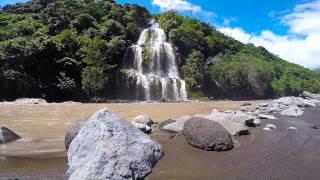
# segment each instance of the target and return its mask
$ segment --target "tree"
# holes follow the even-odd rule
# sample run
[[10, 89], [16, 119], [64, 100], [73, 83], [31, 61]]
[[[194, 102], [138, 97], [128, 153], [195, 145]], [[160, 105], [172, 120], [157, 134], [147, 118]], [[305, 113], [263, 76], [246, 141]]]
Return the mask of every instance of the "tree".
[[94, 97], [97, 97], [98, 92], [102, 90], [104, 87], [106, 83], [106, 77], [104, 71], [104, 69], [100, 67], [91, 66], [87, 66], [89, 67], [84, 68], [82, 74], [82, 88], [90, 95], [94, 95]]
[[204, 58], [203, 54], [199, 51], [193, 50], [191, 54], [187, 57], [185, 64], [182, 67], [182, 71], [184, 76], [187, 80], [190, 85], [193, 86], [199, 85], [201, 80], [202, 80], [203, 76], [204, 62]]

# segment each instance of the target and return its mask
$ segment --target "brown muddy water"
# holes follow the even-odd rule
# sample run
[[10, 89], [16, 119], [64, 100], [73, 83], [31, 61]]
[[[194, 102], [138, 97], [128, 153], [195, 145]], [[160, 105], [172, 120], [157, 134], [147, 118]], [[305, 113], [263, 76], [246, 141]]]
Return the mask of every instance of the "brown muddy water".
[[[235, 141], [237, 145], [232, 151], [219, 153], [200, 151], [188, 145], [182, 136], [178, 136], [173, 138], [161, 137], [157, 139], [165, 148], [166, 154], [153, 170], [148, 179], [259, 179], [267, 177], [271, 179], [299, 179], [304, 176], [308, 179], [315, 179], [320, 176], [320, 132], [309, 127], [319, 122], [319, 110], [306, 113], [302, 119], [268, 120], [263, 121], [263, 125], [267, 123], [275, 123], [279, 128], [273, 132], [267, 132], [258, 128], [252, 129], [252, 135], [237, 137]], [[141, 114], [146, 114], [158, 122], [171, 118], [175, 118], [190, 114], [209, 113], [212, 109], [225, 110], [236, 110], [245, 101], [216, 101], [212, 102], [171, 103], [167, 104], [156, 103], [106, 104], [88, 104], [72, 103], [32, 105], [10, 105], [0, 104], [0, 126], [6, 126], [24, 138], [20, 140], [0, 146], [0, 179], [65, 179], [65, 173], [67, 166], [66, 153], [64, 149], [64, 137], [67, 127], [76, 117], [89, 116], [100, 108], [110, 108], [125, 118], [130, 119]], [[287, 130], [288, 126], [296, 126], [298, 130]], [[249, 101], [253, 104], [258, 104], [263, 101]]]

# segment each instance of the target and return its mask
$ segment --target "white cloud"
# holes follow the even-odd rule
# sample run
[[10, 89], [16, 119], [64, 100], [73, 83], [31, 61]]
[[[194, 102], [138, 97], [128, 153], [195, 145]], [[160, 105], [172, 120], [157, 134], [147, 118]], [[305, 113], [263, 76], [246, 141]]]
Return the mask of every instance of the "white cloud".
[[200, 15], [207, 19], [209, 19], [213, 17], [214, 15], [214, 13], [206, 11], [203, 10], [201, 6], [195, 5], [185, 0], [152, 0], [152, 4], [160, 7], [160, 9], [164, 11], [171, 10], [176, 10], [182, 12], [191, 12], [191, 13]]
[[258, 35], [247, 33], [243, 29], [239, 28], [235, 28], [225, 27], [219, 28], [220, 31], [228, 35], [233, 37], [238, 40], [245, 43], [252, 43], [258, 46], [263, 46], [273, 53], [278, 55], [283, 58], [291, 62], [302, 65], [309, 68], [313, 68], [320, 67], [320, 0], [315, 1], [298, 5], [294, 8], [292, 12], [288, 14], [281, 18], [283, 23], [288, 26], [290, 33], [287, 35], [278, 35], [269, 30], [264, 30]]

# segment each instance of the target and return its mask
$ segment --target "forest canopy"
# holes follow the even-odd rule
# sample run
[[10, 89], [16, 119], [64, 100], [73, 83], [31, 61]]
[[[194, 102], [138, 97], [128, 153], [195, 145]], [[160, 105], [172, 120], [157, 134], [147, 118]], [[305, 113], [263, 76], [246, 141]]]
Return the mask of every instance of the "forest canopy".
[[115, 87], [116, 76], [120, 71], [121, 65], [127, 48], [137, 41], [141, 32], [154, 17], [167, 34], [175, 48], [182, 77], [187, 81], [189, 94], [194, 98], [207, 97], [267, 97], [287, 95], [296, 95], [305, 90], [313, 92], [320, 92], [320, 75], [310, 70], [288, 62], [272, 54], [262, 47], [256, 47], [251, 44], [244, 44], [219, 32], [211, 25], [192, 18], [181, 16], [173, 11], [155, 15], [151, 15], [146, 8], [133, 4], [120, 5], [113, 0], [34, 0], [24, 3], [4, 6], [0, 12], [0, 100], [11, 100], [22, 97], [37, 97], [44, 98], [50, 101], [77, 100], [86, 100], [93, 97], [112, 98]]

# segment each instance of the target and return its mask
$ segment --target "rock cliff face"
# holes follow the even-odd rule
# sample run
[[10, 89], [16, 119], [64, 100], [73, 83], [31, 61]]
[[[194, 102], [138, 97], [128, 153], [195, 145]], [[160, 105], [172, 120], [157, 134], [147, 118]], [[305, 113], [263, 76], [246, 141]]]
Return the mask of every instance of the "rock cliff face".
[[70, 180], [87, 179], [141, 179], [150, 173], [152, 168], [161, 158], [164, 154], [162, 146], [152, 140], [146, 135], [131, 124], [113, 112], [109, 109], [102, 109], [97, 112], [88, 120], [75, 138], [70, 144], [68, 152], [68, 160], [69, 168], [67, 174]]

